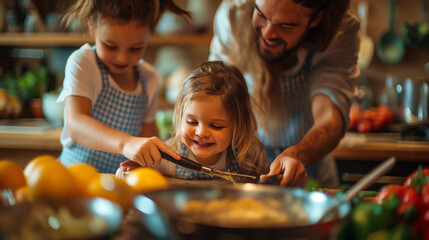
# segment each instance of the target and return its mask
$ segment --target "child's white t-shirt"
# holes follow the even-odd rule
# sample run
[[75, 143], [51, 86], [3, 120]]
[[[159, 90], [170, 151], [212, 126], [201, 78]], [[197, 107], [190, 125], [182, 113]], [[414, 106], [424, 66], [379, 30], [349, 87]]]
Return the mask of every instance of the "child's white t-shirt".
[[[63, 84], [63, 88], [57, 100], [58, 103], [64, 104], [65, 99], [69, 96], [81, 96], [90, 99], [93, 107], [102, 89], [102, 84], [101, 73], [99, 69], [93, 48], [89, 44], [85, 44], [77, 50], [71, 54], [67, 61], [65, 69], [65, 78]], [[155, 117], [158, 106], [158, 97], [159, 78], [155, 68], [145, 61], [141, 60], [139, 64], [146, 78], [146, 93], [148, 96], [147, 112], [142, 122], [151, 122], [155, 121]], [[61, 142], [63, 146], [70, 146], [73, 142], [66, 129], [67, 125], [66, 114], [64, 110], [64, 125], [61, 136]], [[138, 81], [138, 87], [130, 93], [137, 94], [143, 94], [141, 81]], [[126, 91], [119, 87], [109, 74], [109, 84], [119, 90]]]

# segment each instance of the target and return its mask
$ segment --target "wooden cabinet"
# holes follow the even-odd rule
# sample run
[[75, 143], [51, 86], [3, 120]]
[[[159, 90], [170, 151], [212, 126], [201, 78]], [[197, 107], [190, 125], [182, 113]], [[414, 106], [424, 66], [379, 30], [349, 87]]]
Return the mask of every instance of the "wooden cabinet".
[[333, 152], [336, 161], [342, 184], [353, 184], [383, 161], [393, 156], [396, 158], [396, 165], [386, 175], [377, 180], [376, 184], [372, 185], [372, 189], [377, 189], [387, 184], [392, 183], [401, 184], [409, 174], [417, 169], [420, 164], [424, 167], [429, 167], [429, 142], [421, 141], [400, 141], [396, 139], [388, 134], [369, 134], [347, 133]]

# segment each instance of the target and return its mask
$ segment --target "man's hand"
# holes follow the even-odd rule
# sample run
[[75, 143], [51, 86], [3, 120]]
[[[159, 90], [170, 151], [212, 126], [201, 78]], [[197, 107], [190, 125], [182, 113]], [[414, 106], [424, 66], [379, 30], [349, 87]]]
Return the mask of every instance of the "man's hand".
[[307, 173], [304, 164], [295, 157], [288, 154], [287, 150], [281, 154], [274, 160], [270, 166], [270, 172], [266, 175], [262, 175], [261, 178], [263, 180], [267, 179], [271, 175], [282, 173], [283, 177], [280, 183], [281, 186], [287, 186], [292, 187], [301, 185], [305, 183], [307, 179]]

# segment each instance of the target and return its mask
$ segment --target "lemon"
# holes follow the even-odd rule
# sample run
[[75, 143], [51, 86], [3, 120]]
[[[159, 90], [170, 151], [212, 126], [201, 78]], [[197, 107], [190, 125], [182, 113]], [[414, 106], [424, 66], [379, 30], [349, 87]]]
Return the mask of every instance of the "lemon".
[[40, 165], [46, 162], [55, 161], [57, 161], [58, 160], [54, 157], [50, 155], [42, 155], [33, 159], [25, 166], [24, 170], [24, 174], [27, 179], [31, 174], [35, 167]]
[[61, 201], [68, 199], [77, 195], [77, 188], [75, 179], [65, 166], [61, 163], [57, 161], [49, 161], [34, 167], [27, 178], [27, 182], [30, 190], [31, 195], [34, 200], [38, 200]]
[[88, 192], [89, 196], [94, 197], [101, 197], [109, 200], [117, 204], [121, 207], [124, 214], [125, 215], [128, 211], [132, 205], [134, 200], [134, 193], [131, 187], [127, 185], [125, 181], [117, 178], [112, 175], [104, 174], [99, 174], [99, 176], [91, 180], [88, 187]]
[[84, 163], [75, 163], [77, 164], [69, 165], [68, 169], [75, 179], [76, 181], [78, 195], [83, 196], [88, 196], [88, 186], [92, 179], [93, 179], [99, 176], [99, 173], [96, 168], [91, 165]]
[[0, 163], [0, 190], [7, 189], [14, 191], [22, 187], [26, 186], [26, 180], [22, 168], [17, 164], [16, 163], [9, 160], [1, 160]]
[[157, 190], [165, 189], [169, 187], [169, 184], [167, 180], [158, 170], [148, 167], [143, 167], [132, 170], [126, 177], [125, 180], [128, 185], [131, 186], [135, 193], [144, 193]]

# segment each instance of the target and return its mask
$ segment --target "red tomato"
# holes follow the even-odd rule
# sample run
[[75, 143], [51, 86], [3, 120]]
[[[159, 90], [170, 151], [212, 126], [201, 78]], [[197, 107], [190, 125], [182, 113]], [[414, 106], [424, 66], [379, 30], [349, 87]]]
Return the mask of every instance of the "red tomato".
[[376, 118], [377, 118], [377, 112], [373, 109], [366, 109], [363, 111], [362, 118], [363, 120], [367, 120], [372, 121]]
[[427, 232], [425, 232], [423, 240], [429, 240], [429, 229], [427, 230], [425, 231]]
[[360, 121], [362, 117], [362, 107], [358, 104], [353, 104], [350, 109], [349, 115], [350, 121], [348, 128], [348, 130], [355, 131], [357, 130], [357, 126]]
[[415, 209], [418, 213], [419, 212], [423, 210], [423, 205], [422, 201], [421, 194], [417, 192], [417, 189], [413, 187], [409, 188], [406, 188], [403, 195], [402, 202], [407, 205], [408, 204], [413, 205]]
[[371, 130], [374, 132], [378, 132], [382, 130], [386, 127], [384, 123], [384, 119], [381, 117], [376, 117], [376, 119], [375, 117], [371, 123]]
[[381, 204], [383, 203], [390, 198], [394, 193], [401, 201], [403, 198], [403, 197], [405, 189], [402, 185], [398, 184], [389, 184], [387, 185], [386, 185], [377, 193], [376, 198], [376, 203]]
[[426, 183], [422, 188], [421, 194], [422, 192], [422, 194], [429, 193], [429, 181], [427, 182]]
[[423, 209], [429, 209], [429, 191], [427, 191], [421, 194], [421, 199], [423, 207]]
[[363, 120], [359, 122], [357, 126], [357, 130], [361, 133], [367, 133], [371, 131], [371, 121], [367, 120]]
[[377, 110], [378, 110], [379, 117], [382, 119], [384, 127], [385, 126], [387, 126], [393, 123], [394, 117], [394, 113], [388, 106], [384, 105], [380, 105]]
[[[415, 171], [407, 177], [407, 178], [403, 185], [405, 186], [403, 187], [409, 187], [412, 182], [414, 177], [415, 178], [417, 175], [417, 170]], [[425, 177], [429, 176], [429, 168], [424, 168], [423, 167], [422, 172], [423, 177]]]
[[423, 232], [427, 232], [429, 229], [429, 209], [420, 214], [415, 224], [416, 228], [420, 231]]

